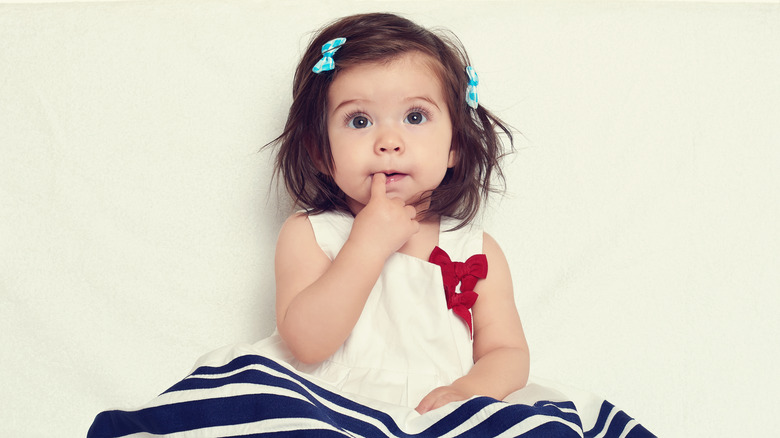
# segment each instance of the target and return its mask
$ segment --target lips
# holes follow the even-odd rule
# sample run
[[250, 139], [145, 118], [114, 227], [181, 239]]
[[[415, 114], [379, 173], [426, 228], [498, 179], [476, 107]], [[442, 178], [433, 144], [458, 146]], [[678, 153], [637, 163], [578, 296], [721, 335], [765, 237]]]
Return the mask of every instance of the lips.
[[406, 174], [400, 173], [389, 173], [391, 174], [386, 174], [386, 183], [389, 183], [398, 181], [406, 176]]
[[384, 173], [386, 176], [386, 184], [398, 181], [406, 176], [407, 176], [407, 174], [399, 172], [393, 171], [384, 171], [380, 173]]

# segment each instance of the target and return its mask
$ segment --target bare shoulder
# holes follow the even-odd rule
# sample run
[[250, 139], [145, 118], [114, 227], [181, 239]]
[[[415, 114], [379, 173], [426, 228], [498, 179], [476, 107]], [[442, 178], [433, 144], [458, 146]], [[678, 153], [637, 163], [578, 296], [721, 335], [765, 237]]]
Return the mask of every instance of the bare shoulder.
[[310, 268], [322, 265], [330, 261], [317, 243], [313, 228], [306, 213], [299, 212], [292, 215], [284, 222], [278, 236], [276, 248], [276, 264], [277, 276], [288, 268], [293, 271], [299, 270], [299, 266], [306, 266]]
[[[489, 278], [502, 277], [505, 282], [510, 276], [510, 272], [506, 257], [499, 244], [491, 235], [486, 232], [483, 232], [483, 252], [486, 256], [488, 260], [489, 272]], [[511, 278], [510, 280], [510, 289], [511, 287]]]
[[292, 215], [285, 221], [280, 230], [276, 245], [275, 262], [276, 295], [277, 301], [277, 318], [281, 317], [278, 312], [284, 312], [291, 301], [297, 293], [316, 280], [330, 265], [330, 260], [317, 243], [313, 229], [306, 213], [297, 213]]
[[503, 257], [503, 253], [498, 243], [491, 235], [486, 232], [483, 232], [483, 250], [486, 254], [489, 252], [496, 254], [497, 253]]
[[301, 234], [310, 235], [311, 238], [314, 238], [313, 230], [309, 221], [307, 213], [302, 212], [296, 212], [287, 218], [283, 224], [280, 231], [279, 236], [280, 239], [285, 239], [289, 238], [302, 237]]
[[322, 251], [314, 251], [319, 249], [311, 222], [307, 213], [303, 212], [297, 212], [288, 217], [283, 224], [280, 230], [277, 240], [277, 253], [281, 250], [285, 250], [288, 246], [297, 252], [310, 250], [319, 253]]

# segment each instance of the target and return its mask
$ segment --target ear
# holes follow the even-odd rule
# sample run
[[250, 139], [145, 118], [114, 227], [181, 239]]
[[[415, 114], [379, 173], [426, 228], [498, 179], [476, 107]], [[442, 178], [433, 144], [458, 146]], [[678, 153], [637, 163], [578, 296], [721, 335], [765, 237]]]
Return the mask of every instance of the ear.
[[449, 153], [448, 159], [448, 163], [447, 168], [452, 168], [457, 164], [458, 160], [458, 156], [456, 148], [453, 146], [451, 146]]

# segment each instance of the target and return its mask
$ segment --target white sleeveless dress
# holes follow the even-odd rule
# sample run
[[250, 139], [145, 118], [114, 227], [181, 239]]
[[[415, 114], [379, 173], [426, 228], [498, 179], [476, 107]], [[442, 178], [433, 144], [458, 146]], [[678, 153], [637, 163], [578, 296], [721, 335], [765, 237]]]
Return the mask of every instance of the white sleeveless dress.
[[[396, 405], [415, 407], [425, 395], [437, 387], [449, 384], [467, 373], [473, 364], [472, 345], [468, 326], [447, 307], [440, 267], [427, 261], [401, 253], [394, 253], [388, 259], [369, 296], [359, 319], [347, 340], [330, 358], [319, 364], [307, 365], [295, 360], [277, 333], [255, 344], [258, 353], [288, 363], [313, 381], [346, 395], [351, 394]], [[350, 214], [326, 212], [309, 217], [317, 242], [325, 254], [333, 260], [348, 238], [354, 219]], [[453, 231], [447, 231], [458, 223], [451, 218], [441, 218], [438, 245], [455, 261], [464, 261], [472, 255], [482, 253], [482, 230], [469, 226]]]
[[[641, 438], [654, 436], [626, 414], [599, 397], [564, 387], [566, 395], [553, 389], [554, 385], [532, 383], [499, 401], [482, 396], [452, 403], [420, 415], [414, 409], [422, 398], [434, 388], [448, 384], [467, 373], [472, 365], [472, 342], [467, 324], [447, 308], [440, 266], [396, 252], [387, 261], [357, 323], [346, 342], [327, 361], [309, 366], [296, 361], [277, 332], [258, 343], [227, 346], [202, 356], [191, 374], [145, 405], [131, 410], [110, 410], [99, 413], [87, 434], [87, 438], [167, 436], [198, 438], [221, 436], [306, 436], [423, 437], [458, 436], [542, 438], [552, 436], [570, 437]], [[318, 243], [326, 255], [333, 259], [345, 243], [354, 219], [346, 214], [326, 213], [309, 217]], [[482, 253], [482, 230], [467, 227], [453, 232], [440, 232], [438, 244], [455, 262]], [[439, 230], [448, 230], [456, 224], [452, 219], [442, 218]]]

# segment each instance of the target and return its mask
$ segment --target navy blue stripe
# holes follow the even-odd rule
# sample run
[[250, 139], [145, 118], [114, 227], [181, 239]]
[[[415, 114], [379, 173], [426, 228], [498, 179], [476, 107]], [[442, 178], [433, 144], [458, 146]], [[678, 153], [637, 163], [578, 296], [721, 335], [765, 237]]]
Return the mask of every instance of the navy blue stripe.
[[[550, 401], [539, 401], [534, 404], [534, 408], [541, 414], [560, 418], [568, 422], [575, 424], [578, 428], [582, 429], [582, 425], [580, 417], [573, 402], [569, 401], [554, 402]], [[524, 405], [511, 405], [514, 406], [526, 406]]]
[[[381, 416], [392, 422], [391, 417], [384, 413], [367, 407], [342, 396], [327, 390], [307, 380], [289, 369], [266, 357], [255, 355], [247, 355], [236, 358], [224, 366], [216, 367], [200, 367], [191, 375], [208, 374], [206, 375], [229, 373], [251, 365], [261, 365], [285, 375], [307, 390], [344, 408], [366, 415], [374, 417]], [[209, 381], [220, 381], [220, 379], [200, 379], [196, 377], [189, 377], [165, 392], [189, 389], [198, 389], [197, 383], [201, 382], [203, 388], [210, 388], [215, 387]], [[290, 381], [275, 377], [261, 371], [269, 378], [282, 383], [285, 388], [292, 389], [305, 396], [308, 394], [283, 383]], [[242, 383], [266, 383], [262, 381], [242, 381]]]
[[[597, 420], [593, 428], [584, 434], [584, 438], [594, 437], [604, 432], [606, 426], [605, 438], [615, 437], [619, 437], [627, 427], [629, 422], [634, 419], [622, 410], [618, 410], [607, 428], [606, 423], [610, 413], [615, 407], [606, 400], [602, 402]], [[636, 424], [630, 431], [626, 438], [655, 438], [655, 435], [639, 424]]]
[[597, 420], [593, 427], [590, 431], [585, 432], [584, 437], [593, 437], [597, 435], [603, 431], [606, 424], [607, 419], [611, 411], [614, 406], [610, 403], [606, 401], [603, 401], [598, 414]]
[[[211, 375], [229, 373], [253, 365], [261, 365], [286, 375], [315, 394], [328, 400], [344, 408], [375, 418], [380, 421], [392, 432], [401, 436], [409, 436], [401, 431], [390, 417], [383, 412], [372, 409], [324, 389], [303, 378], [299, 375], [269, 358], [256, 355], [246, 355], [234, 359], [224, 365], [216, 367], [203, 366], [198, 368], [192, 375]], [[494, 398], [480, 397], [465, 403], [428, 429], [425, 433], [430, 433], [434, 436], [439, 436], [449, 432], [458, 425], [467, 420], [477, 412], [489, 404], [497, 402]], [[520, 409], [524, 411], [522, 419], [537, 413], [558, 417], [582, 427], [575, 405], [571, 402], [558, 402], [542, 401], [536, 403], [533, 408], [521, 405], [515, 405], [514, 409]], [[174, 386], [171, 390], [175, 390], [216, 387], [221, 385], [212, 382], [216, 379], [200, 379], [191, 377], [178, 386]], [[277, 382], [261, 382], [270, 385], [282, 387], [295, 391], [308, 398], [306, 393], [291, 385], [288, 380], [277, 378]], [[248, 381], [241, 379], [244, 383], [262, 383], [258, 381]], [[561, 411], [567, 409], [574, 411], [569, 413]], [[267, 378], [275, 378], [269, 374]], [[314, 398], [309, 399], [315, 403]]]
[[463, 404], [437, 422], [430, 426], [425, 432], [429, 436], [441, 436], [451, 431], [452, 429], [466, 421], [489, 404], [496, 402], [495, 400], [487, 397], [480, 397], [469, 401]]
[[290, 431], [266, 432], [244, 435], [245, 434], [227, 437], [224, 438], [299, 438], [304, 435], [307, 438], [339, 438], [350, 435], [344, 433], [330, 430], [312, 429], [304, 431], [296, 430]]
[[143, 409], [133, 412], [109, 411], [99, 414], [88, 433], [88, 438], [115, 437], [142, 432], [157, 434], [166, 434], [208, 427], [240, 424], [275, 418], [296, 418], [301, 417], [314, 418], [323, 417], [322, 413], [314, 406], [301, 400], [268, 394], [244, 395], [171, 404], [163, 406]]
[[[312, 383], [268, 358], [257, 356], [240, 357], [221, 367], [201, 367], [192, 374], [212, 375], [228, 373], [253, 365], [260, 365], [268, 367], [288, 376], [291, 380], [271, 375], [257, 369], [248, 369], [223, 378], [208, 378], [190, 377], [171, 388], [168, 392], [187, 390], [213, 388], [232, 383], [248, 383], [263, 384], [287, 389], [296, 392], [321, 408], [330, 412], [341, 420], [348, 423], [349, 427], [342, 423], [336, 423], [352, 431], [369, 431], [375, 429], [375, 426], [347, 415], [333, 411], [322, 404], [308, 393], [304, 388], [341, 407], [370, 417], [382, 423], [393, 436], [404, 437], [416, 436], [403, 432], [388, 414], [360, 404], [335, 393], [326, 390]], [[450, 431], [470, 418], [477, 412], [490, 403], [497, 403], [495, 399], [480, 397], [465, 403], [426, 430], [423, 434], [427, 436], [440, 436]]]
[[214, 367], [212, 366], [202, 366], [197, 368], [191, 375], [211, 375], [228, 373], [252, 365], [263, 365], [284, 373], [289, 374], [289, 370], [272, 359], [259, 355], [249, 354], [234, 358], [226, 364]]
[[618, 411], [613, 417], [607, 429], [606, 436], [610, 437], [613, 436], [617, 437], [625, 430], [632, 418], [622, 411]]
[[[267, 394], [256, 394], [183, 402], [131, 412], [115, 411], [103, 412], [96, 419], [87, 436], [91, 438], [113, 437], [142, 432], [157, 434], [167, 434], [210, 427], [240, 424], [270, 419], [309, 418], [322, 421], [340, 429], [364, 436], [386, 436], [381, 430], [372, 424], [329, 410], [321, 405], [316, 406], [301, 400], [282, 396]], [[392, 436], [406, 437], [417, 436], [440, 436], [442, 431], [447, 432], [454, 426], [460, 425], [460, 421], [452, 414], [447, 417], [456, 423], [443, 424], [448, 420], [438, 422], [439, 427], [427, 430], [417, 435], [404, 434], [395, 426], [391, 432]], [[305, 436], [340, 436], [332, 431], [318, 430], [305, 430]], [[475, 411], [482, 408], [473, 402], [471, 407], [461, 411]], [[472, 436], [487, 436], [494, 435], [501, 430], [486, 434], [482, 432]]]
[[[508, 429], [522, 421], [537, 415], [543, 415], [565, 420], [574, 423], [581, 431], [581, 423], [578, 415], [571, 413], [563, 413], [560, 408], [574, 407], [571, 402], [554, 403], [550, 402], [538, 402], [534, 406], [517, 404], [508, 404], [488, 418], [459, 436], [476, 438], [494, 436]], [[579, 437], [579, 433], [568, 425], [552, 420], [528, 431], [523, 437], [556, 437], [565, 438], [570, 436]]]
[[[191, 378], [186, 380], [202, 380], [202, 382], [183, 382], [181, 383], [198, 384], [197, 388], [216, 387], [233, 383], [245, 383], [262, 384], [286, 389], [296, 392], [313, 404], [312, 408], [316, 408], [315, 414], [309, 415], [305, 412], [295, 412], [294, 416], [299, 417], [317, 418], [335, 426], [357, 433], [376, 437], [380, 433], [377, 426], [360, 419], [355, 418], [347, 414], [336, 411], [326, 406], [302, 387], [300, 383], [305, 380], [291, 381], [281, 377], [273, 376], [258, 370], [247, 370], [222, 379], [203, 379]], [[374, 410], [353, 402], [339, 395], [320, 389], [320, 396], [339, 406], [350, 404], [360, 409], [349, 409], [354, 412], [358, 411], [381, 422], [392, 433], [399, 436], [405, 436], [394, 422], [390, 416], [382, 412]]]
[[[166, 393], [203, 390], [238, 383], [266, 385], [289, 390], [300, 395], [304, 400], [286, 396], [264, 393], [196, 400], [143, 409], [134, 412], [108, 411], [98, 415], [88, 433], [88, 438], [112, 437], [141, 432], [164, 434], [216, 426], [241, 424], [265, 420], [300, 418], [319, 420], [343, 431], [366, 436], [385, 436], [375, 424], [350, 416], [354, 413], [362, 414], [382, 424], [392, 436], [403, 438], [410, 437], [440, 436], [467, 422], [479, 411], [493, 403], [501, 403], [501, 408], [460, 436], [465, 437], [480, 437], [493, 436], [534, 415], [543, 415], [559, 418], [581, 427], [581, 422], [577, 412], [563, 412], [562, 409], [576, 409], [572, 402], [537, 402], [534, 406], [503, 403], [487, 397], [480, 397], [468, 401], [419, 434], [405, 434], [388, 414], [363, 405], [318, 386], [270, 359], [255, 355], [246, 355], [237, 358], [224, 365], [216, 367], [200, 367], [188, 378], [171, 387]], [[525, 437], [540, 437], [578, 435], [568, 426], [552, 420], [521, 436]], [[320, 429], [301, 431], [262, 433], [250, 436], [281, 437], [300, 436], [329, 437], [346, 435], [339, 432]], [[631, 418], [620, 410], [610, 424], [607, 437], [618, 437]], [[584, 436], [591, 437], [600, 433], [613, 406], [605, 401], [601, 406], [596, 426]], [[630, 438], [645, 438], [654, 436], [638, 425], [631, 431]], [[242, 369], [254, 365], [263, 365], [290, 378], [279, 377], [257, 369]], [[313, 394], [351, 412], [342, 413], [327, 407]], [[234, 373], [225, 377], [205, 378], [198, 375], [212, 375]]]
[[372, 409], [317, 386], [295, 374], [289, 376], [294, 380], [289, 380], [282, 377], [274, 376], [260, 370], [250, 369], [225, 377], [215, 379], [211, 378], [206, 379], [195, 377], [188, 378], [173, 387], [173, 391], [195, 390], [220, 387], [225, 385], [239, 383], [261, 384], [286, 389], [301, 395], [331, 417], [337, 418], [329, 423], [359, 432], [363, 431], [367, 433], [372, 432], [376, 433], [377, 426], [333, 410], [323, 404], [316, 398], [309, 391], [345, 409], [363, 414], [380, 422], [392, 433], [399, 436], [405, 436], [388, 414]]
[[[575, 430], [568, 426], [559, 422], [551, 421], [542, 424], [517, 436], [524, 438], [569, 438], [580, 437], [579, 433]], [[475, 427], [458, 436], [458, 438], [476, 438], [495, 437], [509, 428], [498, 429], [504, 425], [491, 425], [487, 428], [483, 428], [484, 422]]]
[[[417, 436], [408, 434], [402, 431], [389, 415], [381, 411], [374, 410], [316, 386], [297, 375], [291, 374], [292, 381], [284, 378], [271, 375], [257, 369], [248, 369], [223, 378], [205, 378], [191, 377], [177, 384], [173, 389], [177, 391], [212, 388], [234, 383], [247, 383], [262, 384], [286, 389], [297, 393], [303, 396], [335, 419], [329, 424], [338, 425], [347, 430], [372, 436], [378, 432], [377, 427], [370, 423], [356, 419], [346, 414], [335, 411], [322, 404], [318, 399], [310, 395], [303, 387], [304, 382], [317, 389], [318, 395], [336, 404], [353, 412], [358, 412], [375, 419], [383, 424], [393, 436], [404, 437]], [[441, 436], [469, 419], [477, 412], [492, 403], [498, 403], [495, 399], [480, 397], [463, 404], [421, 434], [425, 436]]]
[[627, 435], [626, 438], [658, 438], [646, 429], [642, 425], [636, 424]]

